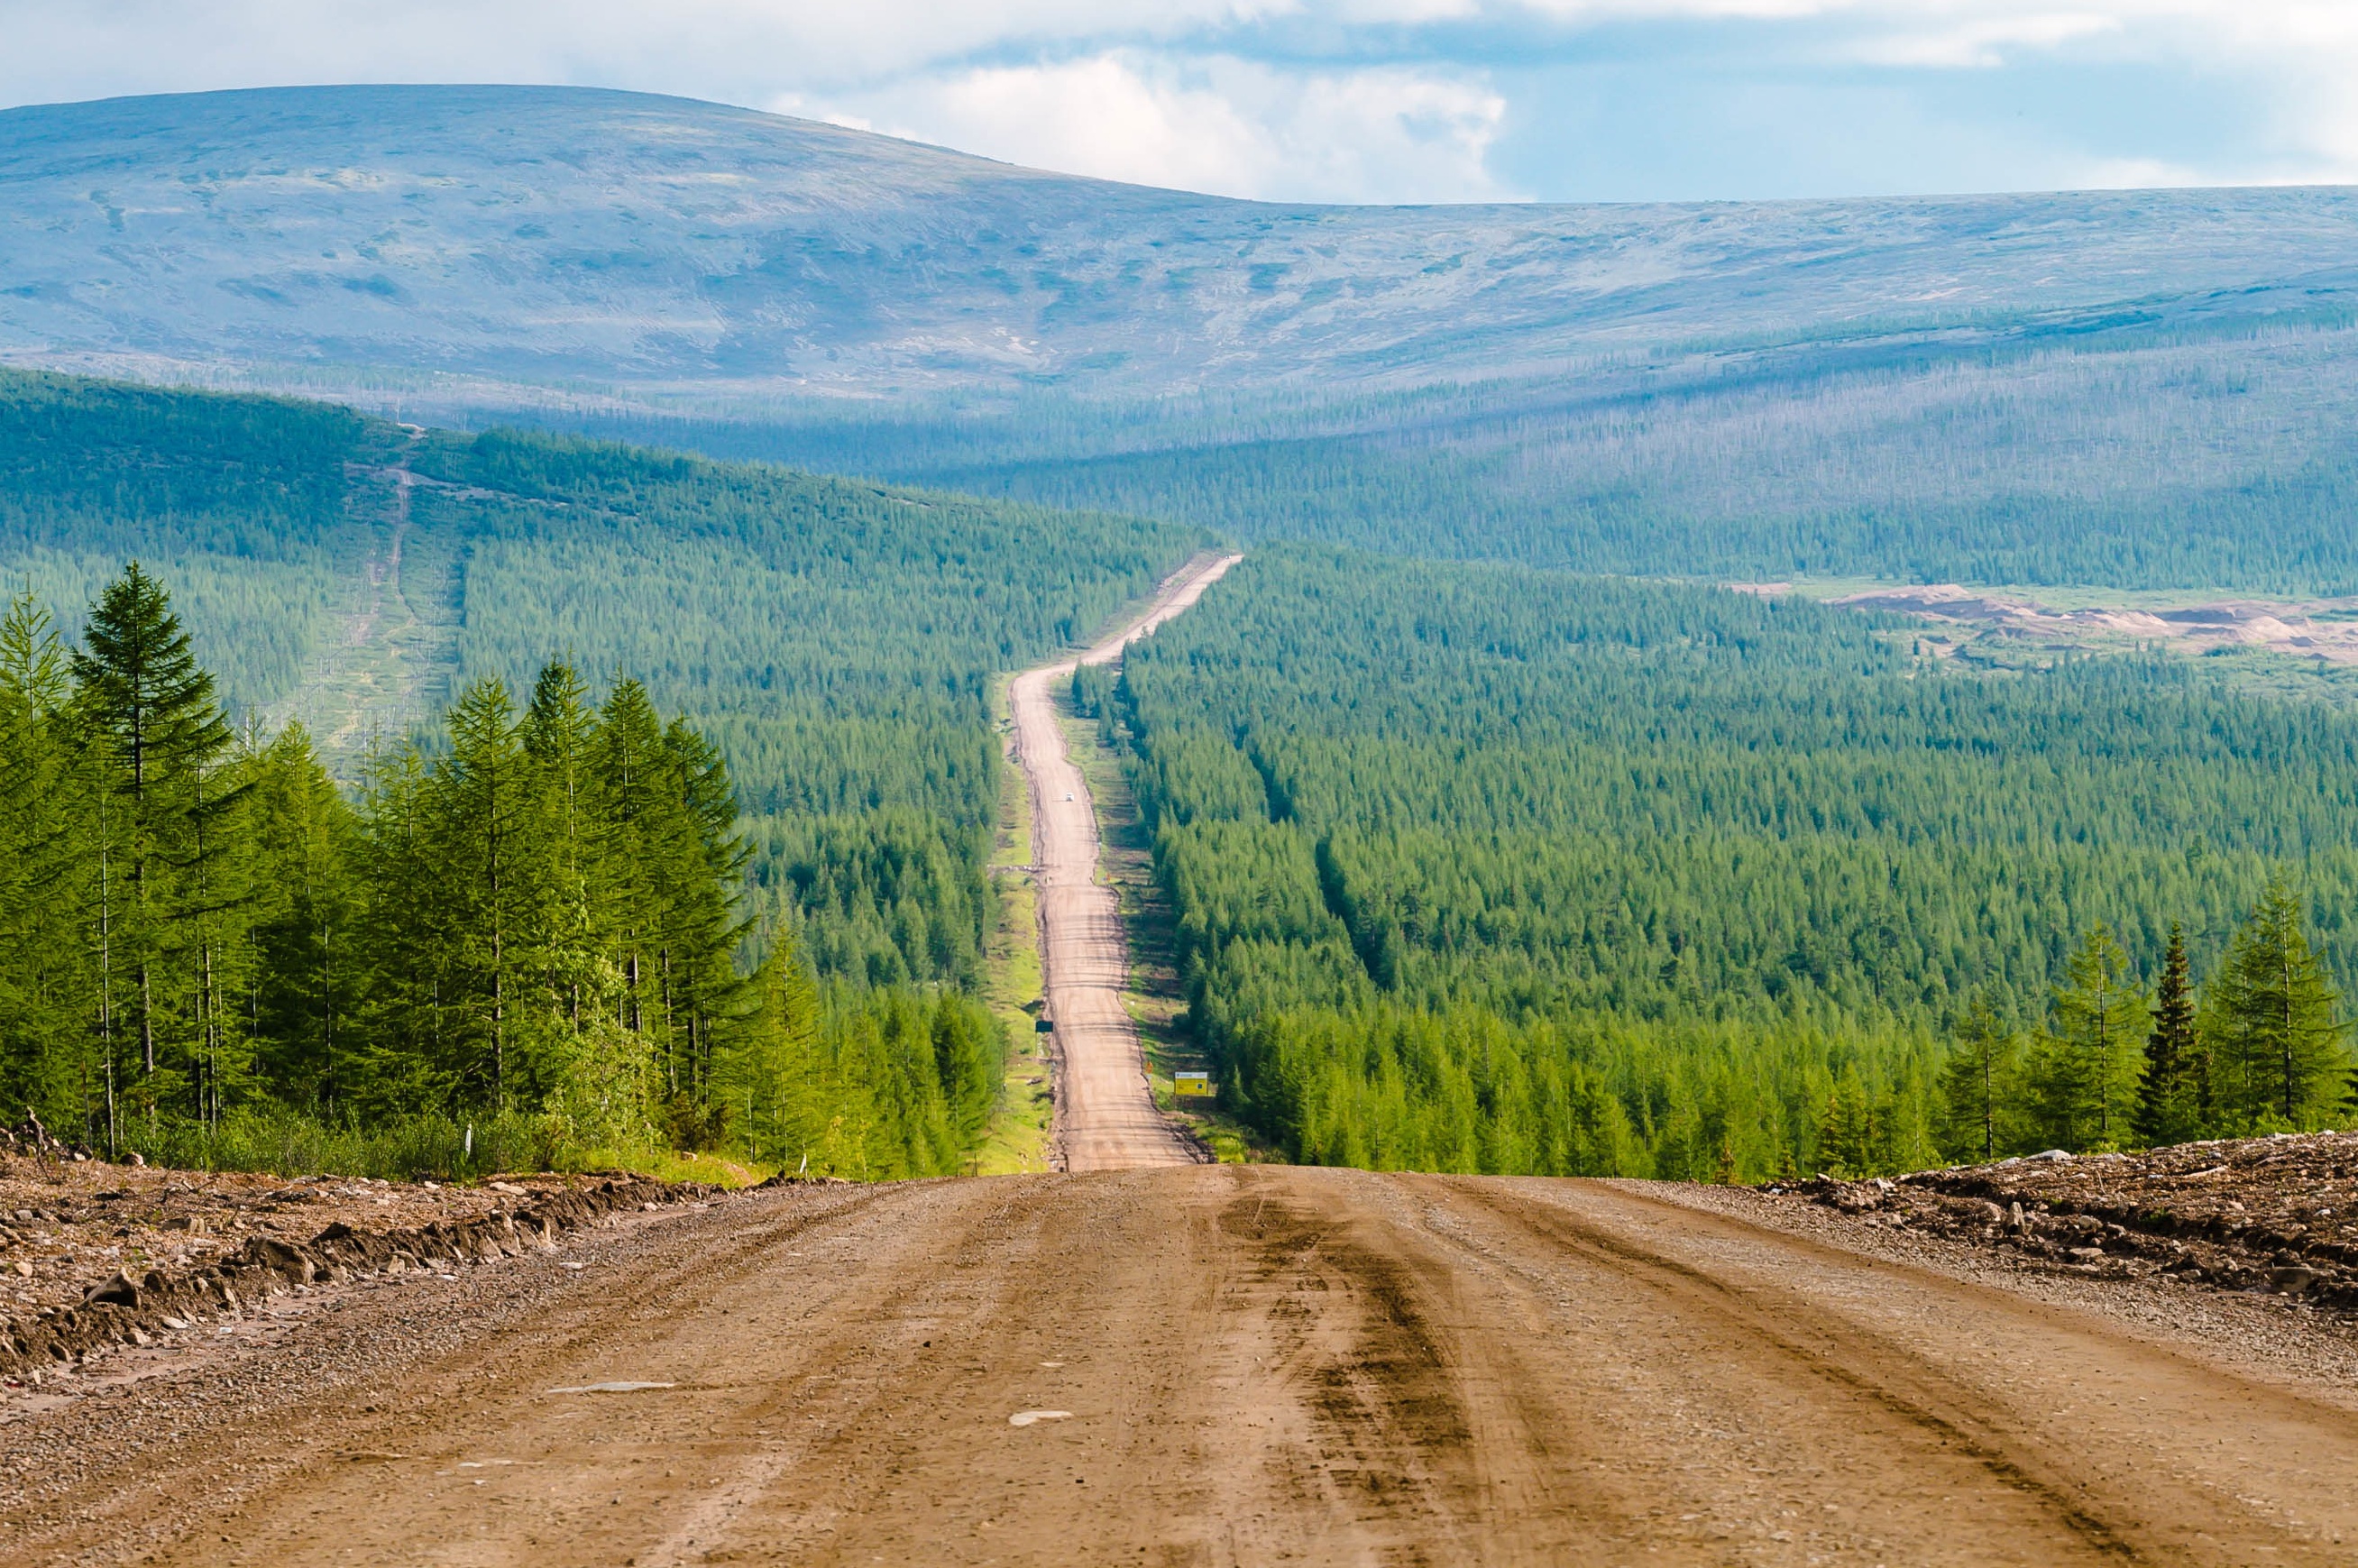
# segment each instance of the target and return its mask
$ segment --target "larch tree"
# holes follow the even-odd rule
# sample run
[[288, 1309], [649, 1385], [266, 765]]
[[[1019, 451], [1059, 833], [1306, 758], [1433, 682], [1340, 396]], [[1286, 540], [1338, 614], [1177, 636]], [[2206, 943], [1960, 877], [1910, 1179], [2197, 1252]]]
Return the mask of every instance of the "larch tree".
[[2053, 1027], [2042, 1042], [2035, 1075], [2046, 1133], [2064, 1147], [2078, 1150], [2112, 1150], [2131, 1136], [2149, 1015], [2145, 993], [2122, 946], [2104, 922], [2090, 926], [2067, 960], [2065, 982], [2053, 991]]
[[2214, 1088], [2233, 1131], [2274, 1125], [2288, 1129], [2309, 1126], [2327, 1110], [2343, 1058], [2344, 1024], [2338, 1015], [2338, 993], [2307, 935], [2301, 901], [2281, 876], [2274, 878], [2238, 932], [2205, 994], [2204, 1031], [2218, 1079]]
[[214, 1001], [215, 929], [206, 918], [233, 894], [215, 884], [215, 875], [235, 846], [232, 817], [243, 789], [213, 776], [233, 737], [215, 699], [213, 676], [195, 662], [189, 638], [163, 588], [135, 561], [102, 592], [84, 623], [84, 647], [70, 655], [75, 709], [118, 815], [114, 829], [123, 896], [110, 910], [108, 945], [120, 957], [131, 1027], [137, 1044], [142, 1104], [152, 1119], [174, 1076], [185, 1077], [202, 1049], [200, 1032], [221, 1022], [205, 1011]]
[[2016, 1042], [2013, 1033], [2005, 1027], [1985, 992], [1975, 992], [1958, 1028], [1956, 1044], [1942, 1068], [1940, 1082], [1946, 1152], [1977, 1155], [1985, 1161], [1995, 1159], [2002, 1141], [2001, 1130], [2014, 1089]]
[[0, 1092], [9, 1111], [30, 1109], [56, 1127], [92, 1128], [94, 1109], [103, 1104], [103, 1069], [92, 1048], [102, 1042], [94, 958], [98, 949], [85, 923], [95, 895], [96, 845], [82, 805], [90, 791], [66, 708], [70, 689], [66, 647], [49, 615], [27, 593], [13, 597], [0, 623]]
[[430, 774], [427, 802], [437, 868], [447, 887], [449, 925], [442, 935], [441, 973], [453, 994], [448, 1001], [456, 1027], [446, 1051], [460, 1080], [495, 1110], [507, 1108], [512, 1091], [525, 1087], [534, 1065], [528, 989], [546, 965], [536, 946], [541, 891], [535, 876], [540, 852], [535, 792], [508, 693], [501, 682], [486, 679], [471, 684], [449, 716], [450, 755]]

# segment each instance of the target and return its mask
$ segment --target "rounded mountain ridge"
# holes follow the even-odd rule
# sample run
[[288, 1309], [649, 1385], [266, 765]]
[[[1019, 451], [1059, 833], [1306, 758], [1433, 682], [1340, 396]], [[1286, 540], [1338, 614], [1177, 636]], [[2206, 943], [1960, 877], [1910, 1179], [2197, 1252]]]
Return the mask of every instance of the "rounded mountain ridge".
[[924, 392], [1038, 384], [1114, 393], [1519, 375], [1740, 333], [1815, 341], [1848, 333], [1969, 333], [2054, 317], [2062, 331], [2140, 310], [2166, 319], [2279, 290], [2306, 308], [2349, 287], [2358, 202], [2342, 188], [2158, 191], [1764, 203], [1364, 208], [1258, 203], [1049, 173], [835, 125], [680, 98], [566, 87], [350, 85], [117, 99], [0, 111], [0, 359], [149, 374], [201, 365], [347, 375], [369, 368], [509, 382], [764, 391]]

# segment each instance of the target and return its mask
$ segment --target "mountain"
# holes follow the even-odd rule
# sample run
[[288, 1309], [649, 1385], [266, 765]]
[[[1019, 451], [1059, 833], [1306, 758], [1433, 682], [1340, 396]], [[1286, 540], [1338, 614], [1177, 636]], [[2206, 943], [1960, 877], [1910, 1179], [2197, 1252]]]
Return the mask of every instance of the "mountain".
[[1006, 385], [1034, 377], [1106, 392], [1496, 375], [1725, 336], [1993, 332], [2025, 322], [2082, 331], [2215, 313], [2302, 312], [2357, 296], [2358, 202], [2348, 190], [2269, 189], [1735, 204], [1352, 208], [1251, 203], [1044, 173], [835, 126], [685, 100], [569, 88], [339, 87], [123, 99], [0, 113], [0, 346], [18, 359], [415, 370], [533, 381], [866, 392]]
[[322, 394], [408, 418], [468, 427], [514, 420], [813, 469], [1163, 517], [1249, 538], [1292, 536], [1615, 572], [2353, 591], [2358, 551], [2344, 524], [2358, 470], [2358, 194], [2343, 189], [2143, 191], [1776, 203], [1357, 208], [1251, 203], [1043, 173], [851, 130], [685, 100], [560, 88], [344, 87], [128, 99], [0, 113], [0, 361], [157, 380]]

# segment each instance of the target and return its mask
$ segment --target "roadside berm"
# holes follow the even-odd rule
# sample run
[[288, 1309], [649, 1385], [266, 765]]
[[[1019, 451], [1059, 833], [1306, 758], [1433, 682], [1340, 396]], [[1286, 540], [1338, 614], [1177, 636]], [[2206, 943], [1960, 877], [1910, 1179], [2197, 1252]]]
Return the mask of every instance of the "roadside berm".
[[2191, 1143], [2134, 1154], [2049, 1152], [1990, 1163], [1858, 1183], [1826, 1178], [1771, 1191], [1864, 1217], [1891, 1228], [1945, 1236], [2008, 1255], [2022, 1266], [2103, 1278], [2165, 1277], [2223, 1290], [2295, 1296], [2341, 1311], [2358, 1312], [2358, 1132], [2325, 1132]]
[[21, 1388], [115, 1346], [175, 1341], [276, 1297], [355, 1281], [438, 1272], [557, 1248], [566, 1234], [616, 1214], [710, 1202], [719, 1190], [698, 1184], [667, 1184], [625, 1174], [506, 1177], [471, 1187], [327, 1177], [293, 1179], [0, 1156], [0, 1289], [15, 1298], [0, 1307], [0, 1377]]

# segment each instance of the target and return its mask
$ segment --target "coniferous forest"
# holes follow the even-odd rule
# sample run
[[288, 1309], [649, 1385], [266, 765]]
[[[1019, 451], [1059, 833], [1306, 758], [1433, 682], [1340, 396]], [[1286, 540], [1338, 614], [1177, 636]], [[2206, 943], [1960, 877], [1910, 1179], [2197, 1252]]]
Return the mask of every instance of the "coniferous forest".
[[1194, 533], [527, 435], [418, 432], [322, 406], [15, 374], [0, 379], [0, 540], [22, 581], [5, 624], [6, 691], [0, 1102], [88, 1145], [177, 1159], [480, 1169], [652, 1147], [724, 1148], [815, 1172], [885, 1177], [958, 1169], [997, 1099], [1005, 1040], [977, 996], [994, 896], [983, 871], [1001, 795], [993, 682], [1096, 625], [1195, 546]]
[[2358, 890], [2358, 714], [2232, 691], [2182, 658], [2090, 658], [2029, 676], [1964, 673], [1917, 656], [1900, 622], [1707, 588], [1415, 563], [1298, 546], [1256, 553], [1197, 610], [1133, 652], [1119, 682], [1084, 671], [1075, 697], [1126, 748], [1176, 924], [1192, 1024], [1224, 1068], [1226, 1102], [1294, 1159], [1411, 1168], [1760, 1179], [1800, 1171], [1875, 1172], [2060, 1146], [2081, 1151], [2338, 1121], [2351, 1113], [2337, 980], [2358, 958], [2344, 915]]
[[[0, 627], [0, 1099], [91, 1145], [176, 1161], [476, 1170], [658, 1148], [725, 1149], [798, 1169], [882, 1177], [959, 1169], [997, 1103], [1008, 1042], [979, 998], [997, 898], [985, 871], [1003, 785], [994, 684], [1086, 634], [1208, 537], [1187, 527], [886, 487], [566, 438], [424, 431], [319, 405], [0, 376], [0, 543], [22, 582]], [[1175, 923], [1191, 1033], [1218, 1065], [1224, 1106], [1283, 1158], [1383, 1166], [1758, 1179], [2320, 1125], [2352, 1116], [2342, 990], [2358, 960], [2358, 717], [2331, 697], [2262, 694], [2169, 654], [2067, 658], [2049, 668], [1992, 672], [1924, 657], [1900, 621], [1692, 584], [1424, 561], [1293, 544], [1261, 549], [1114, 672], [1082, 670], [1073, 697], [1130, 770]]]

